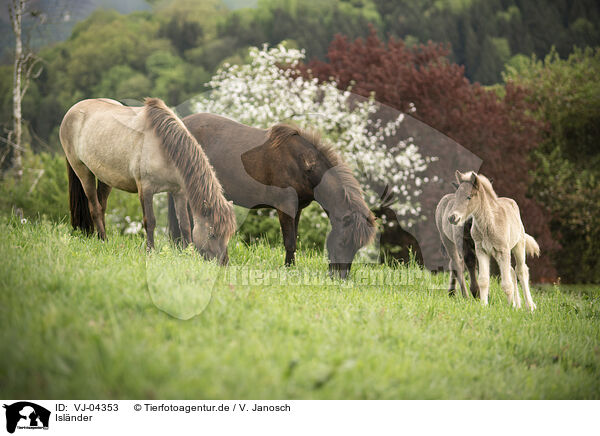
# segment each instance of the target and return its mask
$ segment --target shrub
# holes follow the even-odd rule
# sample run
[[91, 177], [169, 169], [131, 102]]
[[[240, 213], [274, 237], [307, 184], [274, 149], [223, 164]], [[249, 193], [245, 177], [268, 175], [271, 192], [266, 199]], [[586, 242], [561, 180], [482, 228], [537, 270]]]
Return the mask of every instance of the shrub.
[[530, 93], [530, 101], [536, 105], [535, 115], [547, 124], [542, 143], [533, 155], [537, 165], [530, 190], [532, 194], [551, 209], [554, 215], [552, 226], [554, 234], [563, 247], [554, 257], [562, 279], [571, 282], [600, 282], [600, 247], [597, 243], [600, 239], [600, 155], [598, 151], [598, 140], [600, 133], [600, 49], [584, 49], [577, 49], [566, 59], [561, 59], [554, 50], [541, 61], [535, 57], [521, 58], [519, 62], [508, 67], [503, 77], [507, 83], [525, 87]]
[[[62, 221], [69, 222], [69, 205], [68, 182], [64, 155], [47, 153], [40, 153], [36, 154], [29, 152], [24, 154], [24, 173], [22, 178], [18, 181], [6, 173], [0, 183], [0, 211], [10, 213], [13, 208], [21, 208], [26, 218], [45, 218], [58, 222]], [[137, 195], [114, 189], [108, 199], [107, 226], [116, 226], [120, 232], [141, 232], [141, 209]], [[161, 210], [166, 209], [166, 201], [158, 199], [157, 204], [157, 215], [165, 215]]]

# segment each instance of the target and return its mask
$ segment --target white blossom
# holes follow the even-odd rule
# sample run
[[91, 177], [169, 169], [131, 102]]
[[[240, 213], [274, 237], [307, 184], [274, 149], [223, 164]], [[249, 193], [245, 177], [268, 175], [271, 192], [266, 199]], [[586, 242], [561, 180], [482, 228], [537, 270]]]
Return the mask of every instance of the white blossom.
[[[431, 160], [422, 156], [411, 138], [395, 138], [405, 114], [395, 112], [391, 120], [383, 120], [377, 117], [381, 107], [372, 96], [367, 99], [352, 94], [349, 90], [339, 91], [334, 80], [319, 83], [316, 78], [306, 79], [300, 76], [296, 67], [305, 57], [305, 50], [289, 49], [281, 45], [269, 48], [265, 45], [262, 49], [250, 48], [250, 63], [242, 65], [225, 65], [217, 71], [208, 84], [211, 91], [195, 100], [196, 112], [210, 112], [226, 116], [248, 125], [267, 128], [278, 122], [289, 121], [302, 127], [317, 130], [329, 140], [352, 168], [365, 193], [365, 199], [371, 208], [380, 207], [382, 187], [388, 186], [394, 197], [389, 205], [405, 226], [409, 226], [419, 218], [421, 212], [418, 198], [421, 192], [419, 188], [427, 181], [419, 177]], [[410, 104], [411, 113], [417, 110]], [[407, 194], [410, 186], [412, 195]]]

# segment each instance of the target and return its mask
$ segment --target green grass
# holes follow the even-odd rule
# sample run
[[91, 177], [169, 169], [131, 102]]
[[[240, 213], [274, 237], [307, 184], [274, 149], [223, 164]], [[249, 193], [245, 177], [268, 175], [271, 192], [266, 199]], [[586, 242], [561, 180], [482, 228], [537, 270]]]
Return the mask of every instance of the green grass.
[[22, 224], [0, 217], [0, 394], [6, 398], [217, 398], [600, 398], [600, 290], [596, 287], [581, 292], [553, 287], [532, 290], [538, 309], [534, 314], [510, 308], [496, 281], [492, 286], [490, 307], [482, 307], [478, 302], [448, 297], [445, 292], [446, 274], [432, 275], [412, 265], [391, 268], [377, 265], [355, 265], [349, 282], [334, 282], [326, 278], [327, 261], [317, 252], [299, 252], [297, 268], [282, 268], [283, 249], [262, 244], [247, 246], [236, 240], [230, 243], [231, 267], [225, 268], [201, 260], [192, 250], [174, 250], [161, 238], [156, 252], [146, 256], [143, 237], [111, 234], [107, 244], [72, 233], [66, 224], [32, 223]]

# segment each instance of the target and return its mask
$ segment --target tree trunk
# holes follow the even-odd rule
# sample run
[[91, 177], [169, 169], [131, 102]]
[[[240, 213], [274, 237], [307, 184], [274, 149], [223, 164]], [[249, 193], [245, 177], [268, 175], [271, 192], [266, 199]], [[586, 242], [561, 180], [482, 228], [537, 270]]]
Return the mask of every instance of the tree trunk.
[[13, 77], [13, 131], [14, 135], [13, 158], [12, 165], [17, 178], [21, 178], [23, 172], [21, 139], [22, 135], [22, 114], [21, 116], [22, 84], [23, 53], [22, 42], [22, 18], [24, 7], [24, 0], [12, 0], [12, 9], [11, 18], [16, 41], [15, 46], [15, 57]]

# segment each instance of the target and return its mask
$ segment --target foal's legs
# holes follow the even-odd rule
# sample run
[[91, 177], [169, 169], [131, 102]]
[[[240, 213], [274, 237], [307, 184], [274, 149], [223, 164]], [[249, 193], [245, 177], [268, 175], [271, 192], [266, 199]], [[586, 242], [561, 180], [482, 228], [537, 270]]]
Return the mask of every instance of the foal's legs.
[[464, 258], [464, 262], [469, 272], [470, 286], [470, 291], [474, 298], [478, 298], [480, 293], [479, 287], [478, 285], [476, 272], [477, 260], [476, 256], [472, 247], [465, 247], [464, 250], [465, 253]]
[[470, 298], [470, 294], [467, 288], [464, 276], [464, 262], [457, 249], [455, 245], [454, 247], [449, 253], [451, 259], [450, 264], [450, 268], [453, 273], [456, 280], [458, 280], [462, 295], [466, 298]]
[[106, 225], [105, 220], [105, 216], [107, 208], [107, 200], [110, 193], [112, 189], [112, 187], [98, 180], [97, 194], [99, 203], [100, 203], [102, 215], [102, 223], [105, 229]]
[[156, 222], [155, 217], [153, 210], [153, 192], [149, 190], [145, 192], [142, 187], [138, 185], [138, 192], [143, 213], [143, 224], [146, 231], [147, 237], [147, 251], [154, 249], [154, 234], [155, 226]]
[[516, 275], [518, 276], [524, 295], [525, 305], [528, 309], [532, 311], [536, 309], [536, 306], [532, 299], [529, 287], [529, 271], [527, 266], [525, 262], [526, 254], [525, 249], [525, 245], [524, 241], [520, 241], [513, 249], [513, 253], [515, 257], [516, 265]]
[[455, 248], [453, 242], [446, 237], [441, 233], [440, 234], [443, 248], [450, 258], [448, 265], [448, 268], [450, 277], [448, 291], [448, 296], [456, 296], [456, 276], [454, 268], [451, 254]]
[[[295, 262], [295, 258], [297, 229], [295, 219], [286, 214], [280, 210], [278, 210], [278, 215], [282, 232], [286, 252], [285, 263], [286, 266], [292, 266]], [[295, 215], [299, 217], [299, 214]]]
[[490, 261], [490, 257], [481, 247], [476, 244], [475, 249], [476, 254], [479, 268], [478, 279], [477, 278], [480, 294], [480, 300], [486, 305], [488, 304], [489, 284], [490, 270], [489, 272]]
[[191, 229], [190, 220], [187, 207], [187, 201], [186, 197], [184, 193], [181, 192], [173, 195], [174, 204], [177, 217], [179, 223], [181, 238], [183, 242], [184, 247], [186, 247], [192, 242], [191, 237]]
[[511, 263], [510, 262], [510, 251], [498, 251], [495, 257], [498, 264], [500, 270], [501, 280], [501, 285], [502, 289], [506, 295], [509, 303], [514, 307], [516, 307], [516, 302], [514, 298], [514, 288]]
[[448, 266], [450, 274], [450, 278], [448, 292], [449, 296], [455, 296], [456, 294], [456, 289], [455, 291], [457, 281], [456, 276], [453, 265], [453, 261], [451, 259]]
[[98, 195], [96, 187], [96, 178], [92, 172], [81, 162], [70, 162], [72, 167], [76, 174], [80, 180], [88, 201], [89, 210], [98, 233], [100, 239], [105, 240], [106, 237], [102, 207], [98, 199]]
[[516, 274], [515, 270], [511, 266], [511, 276], [513, 281], [514, 287], [514, 295], [516, 303], [516, 308], [521, 308], [521, 301], [520, 294], [518, 288], [518, 283]]

